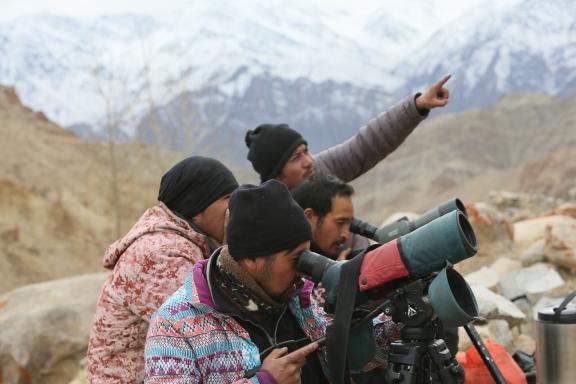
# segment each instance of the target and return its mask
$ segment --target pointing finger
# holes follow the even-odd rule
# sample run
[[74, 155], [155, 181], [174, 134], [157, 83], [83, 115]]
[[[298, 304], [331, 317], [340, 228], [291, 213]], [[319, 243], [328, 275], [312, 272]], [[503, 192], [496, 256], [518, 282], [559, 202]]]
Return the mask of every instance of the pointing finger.
[[439, 88], [443, 88], [441, 87], [450, 79], [452, 75], [451, 74], [447, 74], [449, 75], [444, 76], [441, 80], [436, 83], [435, 86]]

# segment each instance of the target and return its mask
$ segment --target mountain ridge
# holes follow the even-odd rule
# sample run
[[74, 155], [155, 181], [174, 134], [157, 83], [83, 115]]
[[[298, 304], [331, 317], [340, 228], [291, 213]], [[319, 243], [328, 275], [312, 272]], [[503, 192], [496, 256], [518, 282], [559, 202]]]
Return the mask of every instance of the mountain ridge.
[[[452, 99], [446, 111], [456, 111], [491, 105], [506, 93], [522, 91], [543, 91], [553, 94], [568, 95], [576, 91], [575, 26], [576, 5], [568, 1], [537, 2], [532, 0], [511, 0], [485, 3], [473, 2], [479, 9], [456, 8], [450, 18], [442, 14], [451, 11], [440, 2], [423, 2], [413, 7], [410, 18], [406, 19], [407, 5], [386, 3], [380, 8], [354, 16], [349, 12], [318, 9], [312, 12], [301, 4], [278, 7], [255, 1], [253, 6], [238, 7], [228, 0], [208, 3], [194, 2], [176, 15], [117, 15], [88, 19], [75, 19], [53, 16], [20, 17], [17, 22], [0, 22], [0, 82], [15, 85], [26, 103], [44, 111], [53, 120], [66, 127], [92, 127], [76, 130], [79, 134], [104, 131], [112, 108], [119, 126], [131, 135], [158, 108], [166, 108], [182, 95], [199, 94], [217, 88], [228, 108], [223, 114], [232, 114], [235, 102], [244, 103], [243, 97], [250, 98], [249, 87], [253, 79], [270, 78], [269, 88], [277, 78], [289, 85], [285, 91], [297, 89], [302, 78], [321, 95], [324, 82], [333, 82], [341, 93], [349, 82], [365, 93], [375, 89], [391, 96], [386, 106], [403, 95], [421, 90], [448, 72], [454, 75], [450, 83]], [[333, 127], [351, 134], [356, 127], [347, 122], [334, 126], [334, 115], [325, 113], [326, 121], [304, 121], [303, 126], [319, 125], [321, 132]], [[280, 92], [269, 96], [278, 100], [297, 99], [298, 95]], [[348, 102], [351, 107], [363, 108], [362, 98]], [[200, 99], [196, 110], [209, 116]], [[253, 123], [248, 116], [241, 124], [246, 128]], [[281, 111], [273, 118], [280, 119], [287, 111]], [[332, 93], [323, 93], [326, 99], [334, 98]]]

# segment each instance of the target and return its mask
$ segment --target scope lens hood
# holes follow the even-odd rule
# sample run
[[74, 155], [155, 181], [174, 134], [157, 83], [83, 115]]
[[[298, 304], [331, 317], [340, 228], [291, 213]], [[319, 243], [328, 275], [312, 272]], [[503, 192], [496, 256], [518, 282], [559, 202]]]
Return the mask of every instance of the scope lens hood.
[[451, 268], [444, 268], [433, 280], [428, 289], [428, 295], [432, 306], [438, 316], [446, 326], [463, 326], [475, 319], [478, 315], [478, 308], [476, 300], [470, 287], [462, 276], [455, 270]]

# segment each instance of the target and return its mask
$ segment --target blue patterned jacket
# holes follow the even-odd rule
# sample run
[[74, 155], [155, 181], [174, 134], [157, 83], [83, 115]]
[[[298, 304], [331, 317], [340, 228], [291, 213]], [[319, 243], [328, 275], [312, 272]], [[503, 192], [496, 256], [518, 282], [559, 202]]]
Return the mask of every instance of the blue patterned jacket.
[[[153, 384], [168, 383], [275, 383], [273, 377], [262, 369], [249, 379], [244, 378], [245, 372], [262, 364], [258, 347], [251, 341], [247, 331], [233, 318], [215, 311], [208, 284], [203, 272], [208, 260], [204, 260], [195, 264], [184, 285], [167, 300], [152, 317], [145, 346], [145, 383]], [[310, 297], [314, 283], [307, 281], [300, 293], [291, 300], [289, 307], [305, 334], [312, 340], [324, 336], [329, 319]], [[319, 348], [320, 360], [326, 377], [325, 348]]]

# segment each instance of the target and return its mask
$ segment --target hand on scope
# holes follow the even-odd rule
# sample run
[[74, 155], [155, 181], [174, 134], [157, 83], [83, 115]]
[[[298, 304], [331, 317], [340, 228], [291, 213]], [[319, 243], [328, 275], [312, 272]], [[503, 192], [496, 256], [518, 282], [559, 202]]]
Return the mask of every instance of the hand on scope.
[[278, 383], [295, 384], [301, 384], [301, 369], [306, 361], [306, 356], [314, 351], [318, 348], [318, 343], [314, 342], [307, 345], [289, 354], [284, 355], [288, 350], [286, 347], [278, 349], [274, 349], [264, 360], [261, 369], [268, 371]]
[[432, 109], [438, 107], [444, 107], [448, 103], [449, 97], [449, 90], [446, 88], [444, 88], [444, 84], [451, 78], [451, 74], [445, 76], [440, 80], [434, 84], [426, 91], [416, 98], [415, 103], [418, 110], [423, 110]]

